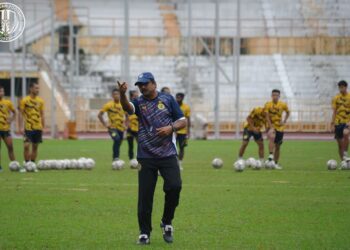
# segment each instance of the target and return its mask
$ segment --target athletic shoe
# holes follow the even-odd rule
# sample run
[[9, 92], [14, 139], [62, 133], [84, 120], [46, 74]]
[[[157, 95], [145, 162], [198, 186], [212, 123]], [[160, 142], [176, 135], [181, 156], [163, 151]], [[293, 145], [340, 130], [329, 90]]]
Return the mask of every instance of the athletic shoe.
[[20, 166], [19, 172], [21, 173], [25, 173], [26, 171], [26, 169], [22, 166], [21, 168]]
[[350, 157], [346, 156], [344, 156], [343, 159], [344, 161], [349, 162], [350, 162]]
[[280, 164], [275, 164], [275, 169], [280, 170], [282, 170], [282, 166], [278, 165]]
[[166, 243], [172, 243], [173, 241], [173, 233], [174, 229], [173, 229], [172, 225], [165, 225], [162, 221], [160, 225], [160, 226], [162, 230], [163, 234], [163, 238]]
[[138, 245], [146, 245], [150, 244], [150, 239], [148, 235], [146, 234], [140, 234], [139, 238], [137, 242]]

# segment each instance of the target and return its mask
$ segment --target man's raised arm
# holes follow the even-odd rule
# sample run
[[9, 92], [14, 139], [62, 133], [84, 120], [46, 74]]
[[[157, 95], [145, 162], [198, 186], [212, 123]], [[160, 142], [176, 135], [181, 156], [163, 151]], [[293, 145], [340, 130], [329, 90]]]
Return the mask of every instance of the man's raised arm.
[[135, 112], [134, 107], [129, 101], [126, 95], [127, 89], [127, 83], [123, 82], [122, 85], [118, 80], [118, 84], [120, 95], [120, 102], [124, 111], [125, 111], [129, 114], [133, 114]]

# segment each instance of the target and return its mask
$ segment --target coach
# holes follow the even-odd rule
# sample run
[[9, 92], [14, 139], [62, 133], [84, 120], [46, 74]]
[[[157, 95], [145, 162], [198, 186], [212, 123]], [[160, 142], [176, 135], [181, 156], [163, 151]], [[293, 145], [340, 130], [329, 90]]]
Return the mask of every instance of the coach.
[[165, 193], [165, 200], [163, 216], [160, 225], [163, 232], [163, 239], [168, 243], [173, 243], [173, 231], [172, 222], [176, 207], [178, 206], [181, 188], [181, 180], [178, 160], [176, 146], [175, 132], [187, 126], [187, 122], [175, 99], [170, 94], [161, 93], [157, 91], [157, 85], [152, 73], [146, 72], [139, 75], [136, 84], [143, 95], [129, 102], [126, 95], [127, 89], [127, 84], [118, 82], [121, 97], [120, 101], [124, 110], [131, 114], [136, 114], [139, 119], [138, 146], [137, 158], [141, 166], [138, 176], [139, 187], [138, 192], [138, 218], [140, 233], [138, 244], [150, 244], [150, 235], [152, 230], [151, 219], [154, 193], [159, 171], [164, 180], [164, 184], [163, 189]]

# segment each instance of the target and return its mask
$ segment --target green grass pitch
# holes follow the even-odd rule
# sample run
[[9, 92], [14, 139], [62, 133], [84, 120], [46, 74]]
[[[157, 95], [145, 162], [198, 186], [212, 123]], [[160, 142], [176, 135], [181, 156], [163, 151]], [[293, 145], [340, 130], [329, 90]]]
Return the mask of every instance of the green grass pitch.
[[[166, 245], [162, 238], [159, 226], [163, 205], [162, 179], [159, 179], [155, 196], [153, 215], [153, 230], [150, 249], [350, 249], [350, 171], [326, 171], [325, 162], [332, 158], [338, 160], [335, 141], [285, 141], [282, 148], [281, 162], [284, 167], [283, 171], [269, 170], [256, 171], [248, 169], [241, 173], [234, 172], [232, 166], [240, 145], [240, 141], [191, 141], [187, 149], [182, 176], [183, 184], [181, 199], [174, 222], [175, 232], [175, 242], [171, 245]], [[0, 175], [0, 249], [140, 249], [135, 243], [138, 235], [137, 214], [137, 171], [127, 168], [121, 171], [111, 171], [111, 152], [112, 142], [108, 140], [92, 140], [70, 141], [46, 140], [40, 148], [39, 159], [91, 157], [98, 163], [94, 170], [42, 171], [38, 173], [11, 173], [8, 169], [8, 155], [2, 144], [2, 163], [4, 170]], [[224, 167], [217, 171], [211, 167], [211, 160], [215, 157], [221, 157], [224, 161]], [[15, 140], [16, 157], [22, 162], [22, 140]], [[251, 142], [245, 156], [257, 157], [257, 147]], [[126, 160], [127, 145], [124, 140], [122, 147], [122, 159]]]

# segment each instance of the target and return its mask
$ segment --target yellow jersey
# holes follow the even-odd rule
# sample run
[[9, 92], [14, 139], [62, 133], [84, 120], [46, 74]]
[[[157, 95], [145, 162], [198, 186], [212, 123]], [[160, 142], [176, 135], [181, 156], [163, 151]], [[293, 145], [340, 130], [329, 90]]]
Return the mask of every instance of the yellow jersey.
[[[184, 103], [183, 102], [180, 106], [181, 111], [183, 112], [184, 116], [186, 119], [190, 117], [191, 113], [191, 111], [189, 105], [188, 105]], [[187, 134], [188, 132], [188, 130], [187, 125], [186, 127], [177, 131], [177, 134]]]
[[43, 99], [37, 96], [33, 98], [31, 96], [27, 96], [22, 99], [20, 103], [20, 110], [22, 113], [24, 118], [25, 126], [25, 130], [30, 130], [28, 131], [37, 130], [41, 130], [43, 129], [42, 120], [42, 113], [44, 109], [44, 103]]
[[8, 120], [10, 117], [10, 112], [15, 112], [15, 110], [14, 106], [10, 100], [6, 100], [2, 99], [1, 101], [0, 99], [0, 130], [3, 131], [9, 131], [10, 127], [10, 123], [9, 125]]
[[139, 124], [137, 115], [135, 114], [131, 115], [128, 115], [128, 127], [131, 131], [136, 132], [138, 132], [138, 128]]
[[348, 123], [350, 120], [350, 93], [348, 93], [345, 95], [339, 94], [334, 97], [332, 101], [332, 108], [335, 109], [336, 114], [335, 119], [335, 125], [338, 125], [344, 123]]
[[275, 103], [272, 101], [265, 103], [264, 109], [265, 113], [268, 113], [272, 124], [272, 127], [278, 131], [282, 131], [284, 130], [284, 126], [281, 125], [283, 112], [289, 112], [289, 109], [286, 103], [279, 101], [276, 103]]
[[[253, 126], [259, 130], [260, 131], [265, 125], [266, 127], [266, 121], [264, 109], [263, 107], [255, 107], [250, 113], [248, 117], [253, 120]], [[244, 128], [249, 129], [249, 123], [246, 121], [244, 124]]]
[[125, 119], [125, 113], [121, 106], [120, 102], [117, 103], [112, 100], [112, 101], [109, 102], [105, 104], [101, 110], [101, 112], [107, 112], [107, 113], [109, 120], [109, 124], [110, 128], [117, 129], [120, 131], [124, 131], [125, 129], [124, 123]]

